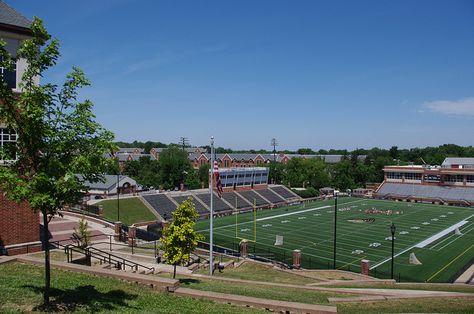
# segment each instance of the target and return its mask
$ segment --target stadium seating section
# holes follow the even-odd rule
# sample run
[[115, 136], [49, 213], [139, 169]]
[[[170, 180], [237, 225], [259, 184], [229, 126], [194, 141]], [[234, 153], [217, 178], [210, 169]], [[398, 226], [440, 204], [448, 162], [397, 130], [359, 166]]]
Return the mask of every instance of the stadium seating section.
[[230, 204], [235, 207], [236, 205], [238, 209], [251, 207], [252, 205], [240, 196], [238, 193], [234, 192], [229, 192], [231, 193], [223, 193], [223, 198]]
[[271, 202], [273, 204], [277, 204], [285, 202], [285, 199], [273, 192], [269, 189], [263, 189], [259, 190], [254, 191], [259, 194], [264, 198]]
[[[214, 205], [214, 211], [219, 212], [217, 211], [231, 210], [232, 208], [221, 199], [214, 193], [214, 197], [213, 201]], [[204, 193], [195, 195], [201, 200], [210, 208], [210, 193]]]
[[472, 188], [455, 187], [433, 186], [410, 184], [392, 183], [384, 183], [376, 193], [377, 197], [390, 197], [413, 198], [422, 198], [446, 201], [461, 201], [474, 202], [474, 189]]
[[254, 204], [254, 200], [256, 205], [257, 206], [261, 206], [270, 205], [267, 201], [263, 199], [260, 195], [256, 193], [252, 190], [247, 190], [249, 191], [243, 191], [237, 192], [248, 201]]
[[143, 196], [143, 197], [155, 211], [159, 214], [164, 218], [165, 217], [169, 220], [172, 216], [172, 212], [177, 208], [176, 204], [171, 201], [171, 199], [169, 199], [167, 195], [163, 194], [157, 194], [155, 195], [147, 195]]
[[189, 195], [185, 196], [173, 196], [172, 198], [179, 204], [180, 204], [190, 196], [192, 197], [196, 210], [201, 214], [208, 213], [209, 211], [201, 202], [197, 200], [195, 196]]
[[275, 187], [270, 187], [271, 190], [276, 193], [282, 197], [287, 200], [295, 199], [299, 199], [299, 197], [295, 194], [286, 188], [282, 186], [273, 186]]
[[[236, 203], [238, 209], [251, 208], [255, 199], [257, 207], [268, 207], [277, 204], [284, 204], [299, 199], [296, 195], [283, 186], [273, 186], [266, 189], [251, 190], [236, 192], [227, 192], [223, 194], [222, 199], [218, 197], [214, 192], [214, 211], [219, 212], [235, 210]], [[200, 215], [209, 214], [210, 202], [210, 194], [202, 191], [198, 192], [189, 191], [187, 195], [176, 195], [176, 193], [167, 193], [147, 195], [143, 196], [144, 200], [158, 213], [163, 217], [171, 218], [173, 211], [177, 208], [177, 204], [179, 204], [190, 196], [192, 197], [197, 211]]]

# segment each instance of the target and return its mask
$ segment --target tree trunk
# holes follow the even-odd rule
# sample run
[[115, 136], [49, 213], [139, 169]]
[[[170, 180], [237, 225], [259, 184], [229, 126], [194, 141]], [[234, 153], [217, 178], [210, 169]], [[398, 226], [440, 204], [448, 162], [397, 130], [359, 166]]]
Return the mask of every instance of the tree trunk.
[[43, 215], [43, 224], [44, 222], [43, 235], [44, 244], [45, 252], [44, 250], [45, 258], [45, 285], [43, 295], [44, 301], [44, 305], [49, 305], [50, 301], [50, 297], [49, 299], [50, 293], [50, 255], [49, 240], [49, 236], [48, 219], [46, 211], [42, 211]]
[[175, 279], [176, 275], [176, 263], [174, 263], [174, 270], [173, 275], [173, 279]]

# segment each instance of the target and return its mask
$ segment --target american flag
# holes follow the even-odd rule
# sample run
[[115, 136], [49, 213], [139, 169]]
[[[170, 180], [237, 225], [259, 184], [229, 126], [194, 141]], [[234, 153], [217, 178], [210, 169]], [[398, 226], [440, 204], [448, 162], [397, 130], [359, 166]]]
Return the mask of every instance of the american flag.
[[220, 199], [222, 197], [223, 189], [222, 184], [219, 173], [218, 162], [216, 161], [214, 161], [213, 172], [216, 184], [216, 187], [217, 193]]

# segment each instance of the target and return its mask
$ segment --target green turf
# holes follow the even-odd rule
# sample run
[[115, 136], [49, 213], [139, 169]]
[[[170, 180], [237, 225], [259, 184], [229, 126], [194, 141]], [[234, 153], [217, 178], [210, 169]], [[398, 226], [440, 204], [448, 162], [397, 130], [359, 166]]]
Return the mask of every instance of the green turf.
[[[390, 226], [392, 222], [396, 225], [395, 254], [402, 253], [395, 258], [395, 277], [405, 281], [418, 281], [445, 282], [474, 256], [474, 223], [470, 221], [461, 227], [462, 237], [451, 233], [423, 248], [414, 248], [418, 243], [473, 215], [474, 209], [437, 205], [349, 198], [340, 198], [338, 202], [337, 247], [337, 268], [359, 272], [361, 259], [371, 260], [371, 266], [380, 265], [376, 267], [377, 277], [388, 277], [390, 273], [390, 259], [391, 253]], [[298, 249], [302, 251], [302, 267], [307, 268], [333, 268], [334, 200], [327, 200], [296, 207], [257, 211], [257, 244], [249, 243], [250, 252], [276, 259], [291, 264], [291, 255], [293, 250]], [[234, 215], [215, 219], [214, 228], [215, 244], [237, 250], [240, 239], [236, 238], [236, 219]], [[237, 236], [242, 238], [253, 239], [253, 213], [238, 214]], [[197, 230], [208, 237], [208, 220], [198, 221]], [[410, 252], [414, 252], [423, 265], [415, 266], [408, 263]], [[276, 235], [284, 235], [284, 245], [277, 248], [274, 244]], [[349, 221], [373, 217], [373, 223]], [[365, 213], [372, 208], [385, 213]], [[392, 214], [385, 214], [390, 209]], [[375, 268], [371, 272], [375, 276]]]
[[[128, 198], [120, 199], [120, 213], [119, 220], [124, 223], [128, 225], [135, 223], [156, 220], [156, 216], [148, 209], [138, 197], [134, 198]], [[118, 219], [117, 210], [117, 200], [116, 199], [112, 200], [105, 200], [97, 203], [94, 205], [102, 205], [104, 212], [104, 217], [109, 220], [115, 221]]]
[[41, 307], [44, 282], [43, 267], [13, 263], [0, 265], [0, 313], [36, 313], [53, 312], [76, 313], [265, 313], [264, 310], [247, 308], [240, 306], [235, 306], [204, 300], [196, 300], [191, 298], [181, 297], [151, 289], [139, 285], [123, 282], [117, 279], [100, 277], [53, 269], [51, 273], [51, 306], [47, 309]]

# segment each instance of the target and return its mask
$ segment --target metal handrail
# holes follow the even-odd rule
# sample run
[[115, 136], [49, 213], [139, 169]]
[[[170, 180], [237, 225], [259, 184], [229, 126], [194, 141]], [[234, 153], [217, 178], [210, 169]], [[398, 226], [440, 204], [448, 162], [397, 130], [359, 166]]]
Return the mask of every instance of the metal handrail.
[[88, 247], [84, 249], [72, 244], [62, 245], [59, 246], [63, 246], [68, 257], [68, 262], [72, 262], [72, 257], [70, 257], [70, 252], [76, 252], [84, 255], [88, 257], [94, 258], [102, 262], [107, 262], [110, 264], [115, 264], [121, 268], [119, 269], [125, 269], [126, 266], [128, 266], [132, 269], [138, 270], [138, 266], [144, 268], [148, 270], [155, 271], [154, 267], [149, 267], [135, 262], [113, 254], [107, 252], [93, 247]]
[[98, 255], [100, 256], [104, 256], [101, 254], [105, 254], [111, 261], [111, 257], [112, 257], [116, 258], [118, 262], [123, 261], [125, 266], [127, 262], [131, 263], [127, 266], [133, 267], [135, 266], [136, 271], [138, 268], [138, 266], [149, 270], [154, 271], [154, 267], [149, 267], [121, 257], [102, 250], [91, 246], [86, 248], [87, 252], [91, 254], [91, 250], [95, 251], [93, 253]]

